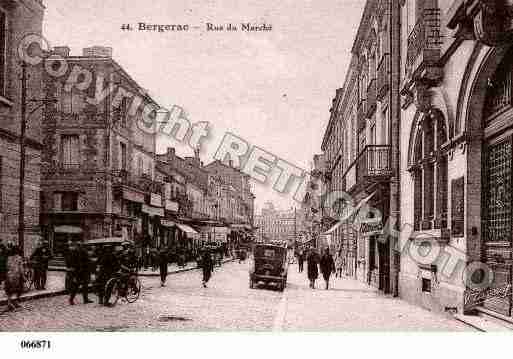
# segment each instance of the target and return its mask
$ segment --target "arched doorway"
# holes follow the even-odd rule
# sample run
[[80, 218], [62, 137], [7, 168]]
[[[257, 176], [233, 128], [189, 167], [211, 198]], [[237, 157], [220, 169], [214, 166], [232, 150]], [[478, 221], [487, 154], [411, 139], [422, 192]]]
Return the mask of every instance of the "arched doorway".
[[[482, 115], [483, 136], [482, 163], [482, 259], [492, 270], [494, 274], [493, 287], [508, 288], [512, 285], [513, 246], [512, 236], [513, 214], [512, 176], [513, 158], [513, 89], [512, 85], [513, 73], [513, 53], [511, 49], [505, 56], [493, 75], [488, 80]], [[507, 316], [511, 315], [512, 300], [510, 292], [507, 296], [489, 298], [484, 302], [484, 306]]]

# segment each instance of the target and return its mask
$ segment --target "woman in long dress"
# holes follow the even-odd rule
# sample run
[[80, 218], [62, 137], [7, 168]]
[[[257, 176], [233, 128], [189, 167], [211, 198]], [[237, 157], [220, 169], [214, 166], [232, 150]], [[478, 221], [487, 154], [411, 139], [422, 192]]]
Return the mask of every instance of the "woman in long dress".
[[[9, 310], [13, 310], [21, 306], [18, 303], [20, 297], [23, 290], [24, 276], [23, 258], [21, 255], [21, 250], [17, 247], [13, 247], [11, 250], [7, 259], [7, 273], [5, 285], [4, 289], [7, 297], [7, 304]], [[11, 299], [14, 296], [16, 296], [16, 300]]]

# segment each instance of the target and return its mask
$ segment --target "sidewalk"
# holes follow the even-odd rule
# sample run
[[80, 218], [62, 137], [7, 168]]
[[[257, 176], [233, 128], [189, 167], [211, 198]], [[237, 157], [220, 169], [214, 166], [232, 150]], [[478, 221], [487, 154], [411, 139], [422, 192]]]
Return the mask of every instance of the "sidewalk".
[[[32, 290], [23, 294], [19, 300], [24, 301], [66, 294], [64, 283], [65, 281], [65, 271], [59, 270], [49, 270], [48, 273], [46, 290]], [[190, 262], [184, 267], [179, 267], [175, 264], [168, 264], [168, 274], [178, 273], [198, 269], [196, 262]], [[147, 270], [143, 269], [139, 271], [139, 276], [146, 277], [160, 276], [159, 270], [153, 271], [150, 269]], [[5, 305], [7, 302], [7, 298], [3, 289], [3, 284], [0, 288], [0, 305]], [[225, 258], [222, 262], [224, 263], [234, 260], [231, 258]]]

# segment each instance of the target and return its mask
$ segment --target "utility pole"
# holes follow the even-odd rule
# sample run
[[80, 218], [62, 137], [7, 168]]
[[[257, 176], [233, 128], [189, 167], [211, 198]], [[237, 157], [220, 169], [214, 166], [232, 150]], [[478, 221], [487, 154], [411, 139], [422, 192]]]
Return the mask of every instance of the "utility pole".
[[18, 244], [22, 254], [24, 255], [25, 246], [24, 245], [24, 235], [25, 225], [24, 216], [25, 198], [24, 194], [25, 172], [25, 151], [26, 153], [25, 144], [26, 122], [26, 111], [27, 73], [27, 63], [23, 61], [21, 63], [22, 74], [21, 81], [21, 120], [20, 143], [20, 167], [19, 190], [18, 226]]

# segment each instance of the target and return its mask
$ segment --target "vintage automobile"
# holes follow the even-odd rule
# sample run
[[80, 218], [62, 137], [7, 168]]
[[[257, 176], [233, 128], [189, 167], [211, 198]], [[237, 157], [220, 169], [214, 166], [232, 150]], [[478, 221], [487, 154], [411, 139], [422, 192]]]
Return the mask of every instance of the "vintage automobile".
[[249, 274], [249, 284], [250, 288], [255, 288], [260, 283], [276, 285], [279, 290], [283, 291], [286, 286], [287, 280], [288, 263], [287, 256], [287, 246], [280, 243], [255, 243], [253, 251], [253, 264], [251, 267]]

